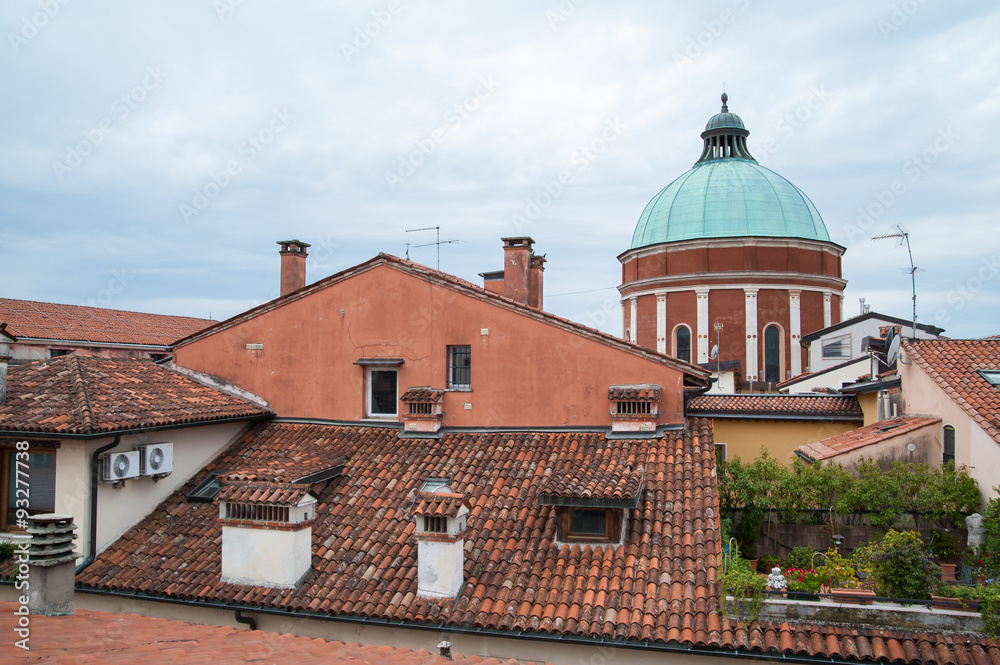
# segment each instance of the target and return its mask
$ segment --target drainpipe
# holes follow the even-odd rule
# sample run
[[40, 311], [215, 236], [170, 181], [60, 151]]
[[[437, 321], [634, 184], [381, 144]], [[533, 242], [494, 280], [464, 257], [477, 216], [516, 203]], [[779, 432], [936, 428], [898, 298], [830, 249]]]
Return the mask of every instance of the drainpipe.
[[90, 533], [89, 550], [87, 557], [75, 570], [75, 574], [79, 574], [95, 560], [97, 551], [97, 519], [99, 476], [99, 458], [101, 454], [116, 447], [120, 443], [121, 435], [115, 435], [112, 442], [96, 449], [92, 455], [91, 468], [91, 488], [89, 529]]

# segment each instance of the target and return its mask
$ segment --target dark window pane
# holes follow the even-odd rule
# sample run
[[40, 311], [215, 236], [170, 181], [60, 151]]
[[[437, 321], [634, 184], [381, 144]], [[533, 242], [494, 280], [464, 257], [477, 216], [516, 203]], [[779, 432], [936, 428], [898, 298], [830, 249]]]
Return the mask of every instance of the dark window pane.
[[775, 326], [770, 326], [765, 329], [764, 334], [765, 362], [765, 381], [777, 383], [781, 381], [780, 372], [780, 334], [779, 329]]
[[955, 458], [955, 428], [949, 425], [944, 427], [943, 435], [943, 463], [954, 462]]
[[604, 510], [581, 509], [573, 508], [570, 514], [570, 532], [572, 535], [605, 536], [607, 533], [607, 512]]
[[471, 386], [471, 346], [453, 346], [448, 348], [448, 359], [449, 365], [448, 388], [467, 388]]
[[[20, 489], [25, 489], [27, 484], [29, 505], [28, 513], [32, 515], [55, 512], [55, 455], [44, 453], [29, 453], [26, 469], [22, 460], [20, 480]], [[24, 493], [17, 495], [18, 466], [16, 456], [17, 451], [8, 451], [7, 456], [7, 487], [5, 524], [16, 525], [17, 498], [24, 499]]]
[[397, 401], [397, 372], [393, 370], [371, 370], [370, 375], [370, 401], [371, 415], [396, 415]]
[[676, 346], [677, 352], [676, 357], [681, 360], [691, 362], [691, 333], [689, 328], [682, 326], [676, 330]]

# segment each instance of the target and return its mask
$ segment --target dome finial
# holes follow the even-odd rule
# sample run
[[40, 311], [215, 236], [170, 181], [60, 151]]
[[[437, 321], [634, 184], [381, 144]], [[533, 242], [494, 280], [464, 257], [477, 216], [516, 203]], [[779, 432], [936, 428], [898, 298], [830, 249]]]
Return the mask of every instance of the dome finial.
[[722, 106], [721, 112], [726, 113], [728, 112], [727, 101], [728, 103], [728, 97], [727, 93], [723, 92], [721, 96]]

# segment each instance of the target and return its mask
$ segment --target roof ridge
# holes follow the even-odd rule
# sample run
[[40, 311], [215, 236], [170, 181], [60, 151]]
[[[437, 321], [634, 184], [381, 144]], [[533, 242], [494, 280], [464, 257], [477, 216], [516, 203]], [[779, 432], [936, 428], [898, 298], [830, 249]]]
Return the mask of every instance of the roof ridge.
[[300, 289], [257, 306], [178, 340], [173, 341], [173, 349], [229, 328], [239, 323], [310, 295], [318, 291], [382, 265], [417, 276], [441, 282], [444, 287], [465, 290], [465, 295], [482, 297], [496, 304], [514, 308], [518, 313], [536, 318], [576, 334], [592, 337], [594, 341], [614, 344], [620, 350], [670, 366], [686, 374], [707, 378], [711, 372], [695, 364], [679, 360], [666, 354], [657, 352], [626, 341], [602, 331], [540, 309], [536, 309], [500, 294], [492, 292], [465, 279], [383, 252], [373, 258], [317, 281]]
[[74, 393], [75, 393], [80, 410], [80, 416], [83, 432], [89, 434], [95, 432], [95, 420], [93, 413], [89, 391], [87, 389], [87, 384], [82, 367], [82, 357], [75, 355], [70, 355], [68, 362], [74, 375], [73, 382]]

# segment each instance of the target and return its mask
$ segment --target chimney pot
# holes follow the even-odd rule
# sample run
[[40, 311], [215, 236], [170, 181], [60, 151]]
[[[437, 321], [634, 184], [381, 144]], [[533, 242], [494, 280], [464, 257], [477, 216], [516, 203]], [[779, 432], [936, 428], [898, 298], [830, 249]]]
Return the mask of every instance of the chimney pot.
[[306, 249], [312, 245], [298, 240], [277, 241], [280, 247], [279, 253], [281, 257], [280, 296], [283, 296], [304, 287], [306, 283], [306, 261], [308, 254]]
[[531, 300], [531, 271], [533, 239], [529, 237], [510, 237], [502, 239], [504, 246], [504, 295], [509, 298], [525, 305], [529, 305]]
[[73, 615], [74, 609], [75, 561], [78, 557], [73, 543], [76, 528], [71, 515], [48, 513], [28, 517], [28, 533], [32, 536], [28, 548], [28, 574], [31, 581], [28, 597], [28, 609], [30, 614], [43, 614], [49, 616]]

